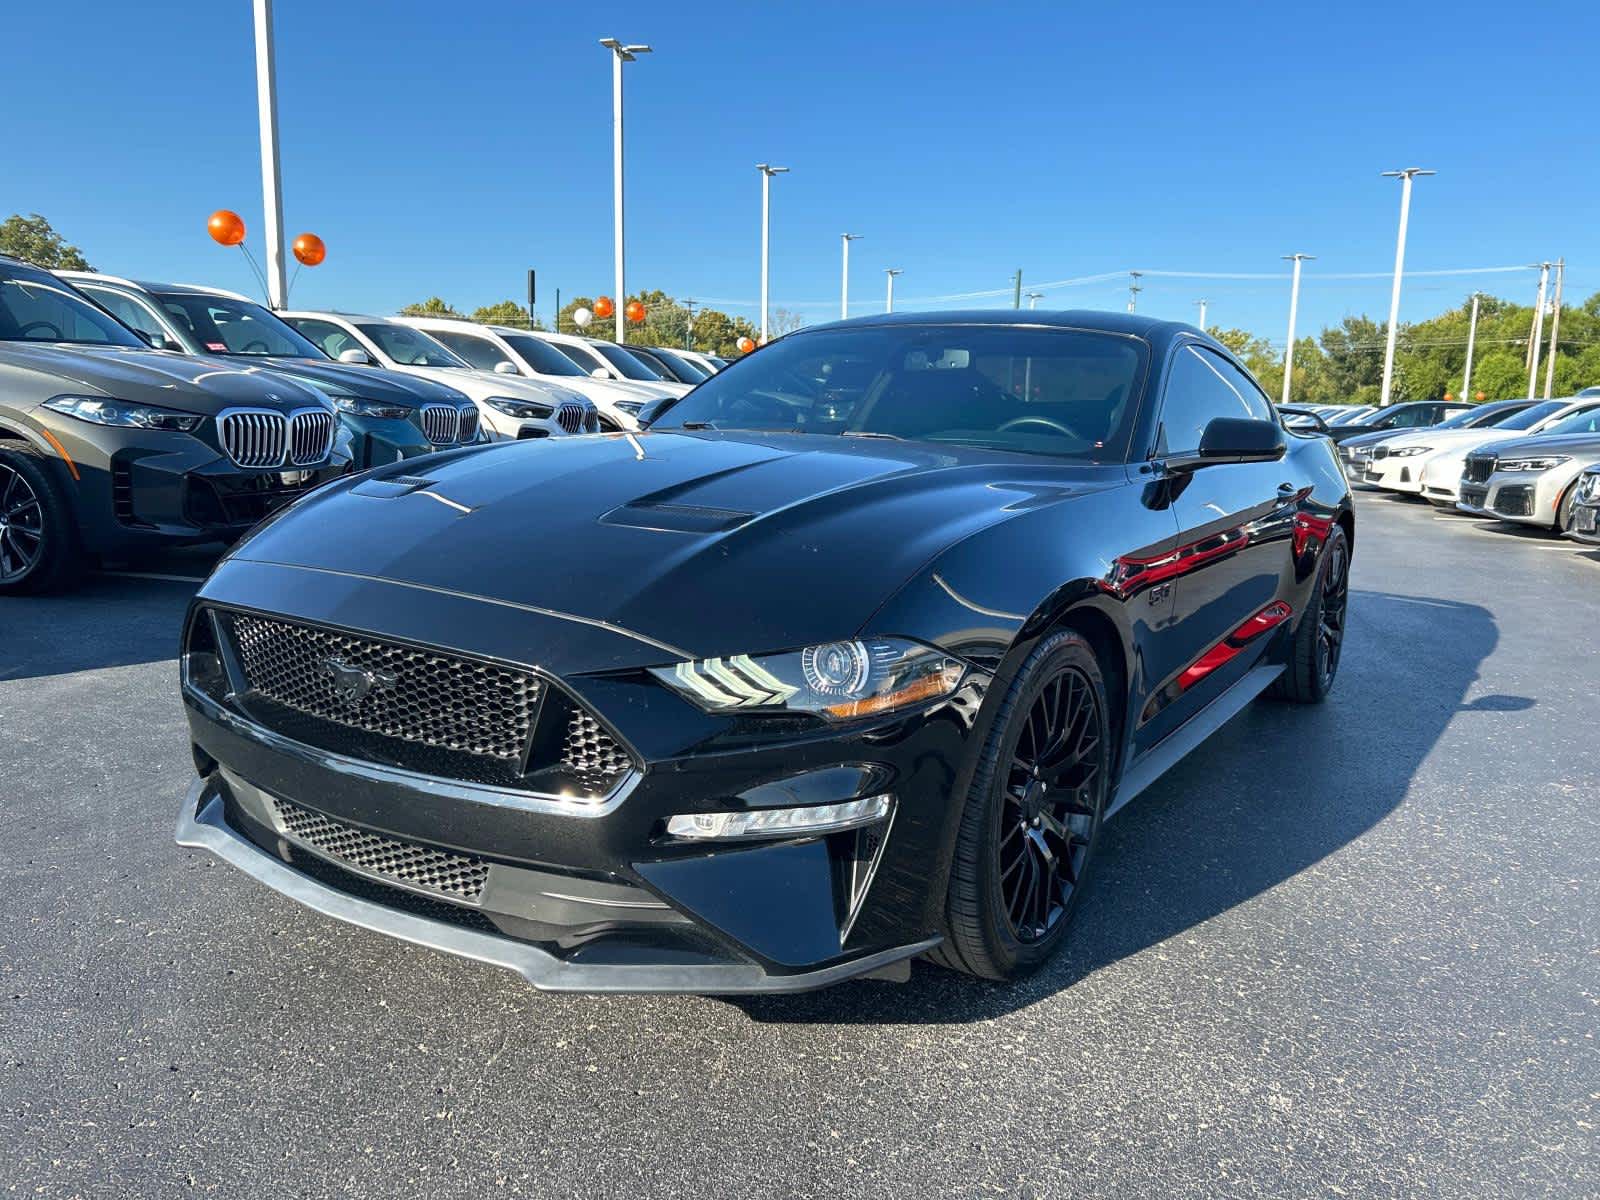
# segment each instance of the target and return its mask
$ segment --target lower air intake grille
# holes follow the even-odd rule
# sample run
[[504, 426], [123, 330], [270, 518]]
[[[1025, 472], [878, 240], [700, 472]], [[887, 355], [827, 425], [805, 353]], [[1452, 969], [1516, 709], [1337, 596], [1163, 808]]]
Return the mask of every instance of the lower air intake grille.
[[607, 789], [631, 769], [631, 760], [591, 714], [581, 708], [574, 708], [569, 719], [563, 746], [562, 764], [587, 786], [599, 790]]
[[418, 744], [521, 763], [544, 684], [534, 675], [455, 656], [448, 656], [316, 627], [235, 613], [226, 616], [249, 687], [279, 704], [343, 726]]
[[380, 836], [274, 797], [270, 801], [288, 837], [334, 860], [360, 870], [422, 890], [474, 904], [480, 902], [488, 874], [488, 864], [479, 859]]
[[1528, 486], [1507, 486], [1499, 489], [1495, 497], [1494, 511], [1509, 516], [1532, 516], [1532, 489]]
[[457, 441], [462, 411], [451, 406], [439, 405], [426, 405], [421, 410], [422, 428], [429, 441], [436, 445], [447, 445]]

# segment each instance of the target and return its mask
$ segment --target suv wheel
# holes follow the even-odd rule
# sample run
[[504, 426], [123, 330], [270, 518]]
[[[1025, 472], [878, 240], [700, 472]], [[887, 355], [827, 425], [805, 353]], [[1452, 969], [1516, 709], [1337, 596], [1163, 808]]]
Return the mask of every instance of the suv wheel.
[[33, 448], [9, 443], [0, 445], [0, 595], [57, 590], [75, 581], [86, 565], [70, 503], [62, 488]]

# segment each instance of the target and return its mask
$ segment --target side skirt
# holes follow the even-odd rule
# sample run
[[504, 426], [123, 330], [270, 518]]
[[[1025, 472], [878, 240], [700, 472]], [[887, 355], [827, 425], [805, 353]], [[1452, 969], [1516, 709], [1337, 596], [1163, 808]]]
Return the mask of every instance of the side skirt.
[[1280, 663], [1256, 666], [1209, 705], [1140, 758], [1125, 772], [1106, 816], [1110, 818], [1261, 694], [1285, 669]]

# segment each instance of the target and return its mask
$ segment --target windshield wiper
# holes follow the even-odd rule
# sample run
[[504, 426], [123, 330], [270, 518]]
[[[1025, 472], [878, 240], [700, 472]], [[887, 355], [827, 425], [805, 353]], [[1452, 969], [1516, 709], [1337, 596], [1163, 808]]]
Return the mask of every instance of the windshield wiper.
[[707, 420], [700, 420], [696, 421], [687, 421], [682, 423], [681, 428], [687, 430], [707, 430], [718, 431], [718, 427], [714, 422]]
[[905, 440], [903, 437], [885, 432], [860, 430], [843, 430], [839, 435], [843, 437], [878, 439], [889, 440]]

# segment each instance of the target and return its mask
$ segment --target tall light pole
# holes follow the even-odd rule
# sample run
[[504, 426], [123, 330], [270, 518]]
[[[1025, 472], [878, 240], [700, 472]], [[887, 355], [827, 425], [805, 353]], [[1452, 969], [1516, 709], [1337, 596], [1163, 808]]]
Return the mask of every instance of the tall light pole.
[[286, 306], [287, 282], [285, 269], [279, 146], [276, 107], [275, 54], [273, 37], [272, 0], [254, 0], [254, 23], [258, 94], [258, 118], [260, 139], [269, 307], [280, 310]]
[[1303, 261], [1314, 259], [1316, 257], [1300, 253], [1281, 257], [1293, 263], [1291, 293], [1284, 370], [1284, 377], [1281, 403], [1287, 405], [1290, 401], [1298, 299]]
[[1544, 391], [1544, 399], [1550, 399], [1553, 391], [1553, 378], [1555, 367], [1561, 314], [1564, 274], [1564, 256], [1556, 263], [1556, 280], [1554, 292], [1551, 339], [1549, 345], [1548, 360]]
[[1126, 310], [1130, 313], [1135, 313], [1137, 295], [1144, 289], [1138, 282], [1144, 272], [1136, 271], [1130, 271], [1129, 299]]
[[891, 268], [885, 270], [887, 281], [886, 313], [892, 313], [894, 309], [894, 298], [895, 278], [903, 273], [903, 269]]
[[761, 273], [761, 307], [760, 338], [762, 345], [768, 341], [769, 310], [768, 304], [769, 288], [770, 202], [770, 183], [773, 175], [788, 172], [789, 168], [762, 163], [756, 166], [762, 175]]
[[1435, 171], [1412, 167], [1396, 171], [1383, 172], [1382, 176], [1402, 179], [1402, 193], [1390, 312], [1387, 331], [1385, 357], [1380, 396], [1380, 406], [1390, 405], [1400, 296], [1412, 185], [1415, 177], [1434, 175]]
[[841, 319], [848, 319], [849, 269], [850, 242], [854, 240], [859, 240], [863, 235], [844, 233], [841, 235], [842, 245], [841, 315]]
[[1199, 328], [1204, 332], [1207, 326], [1207, 317], [1208, 299], [1202, 298], [1195, 301], [1198, 307], [1198, 314]]
[[1026, 294], [1026, 298], [1029, 302], [1029, 311], [1036, 310], [1038, 300], [1042, 298], [1044, 294], [1039, 292], [1030, 292]]
[[1531, 400], [1535, 397], [1537, 373], [1540, 359], [1544, 313], [1549, 271], [1552, 264], [1544, 261], [1541, 266], [1533, 328], [1528, 355], [1529, 375], [1527, 398]]
[[1461, 397], [1464, 402], [1471, 397], [1470, 384], [1474, 355], [1475, 336], [1479, 313], [1481, 293], [1473, 292], [1471, 299], [1471, 312], [1469, 326], [1469, 333], [1466, 351], [1466, 362]]
[[636, 59], [637, 55], [652, 52], [650, 46], [641, 44], [626, 45], [614, 38], [602, 38], [599, 43], [613, 53], [613, 87], [614, 133], [613, 159], [614, 185], [615, 342], [626, 342], [626, 305], [624, 221], [624, 132], [623, 109], [623, 65]]

